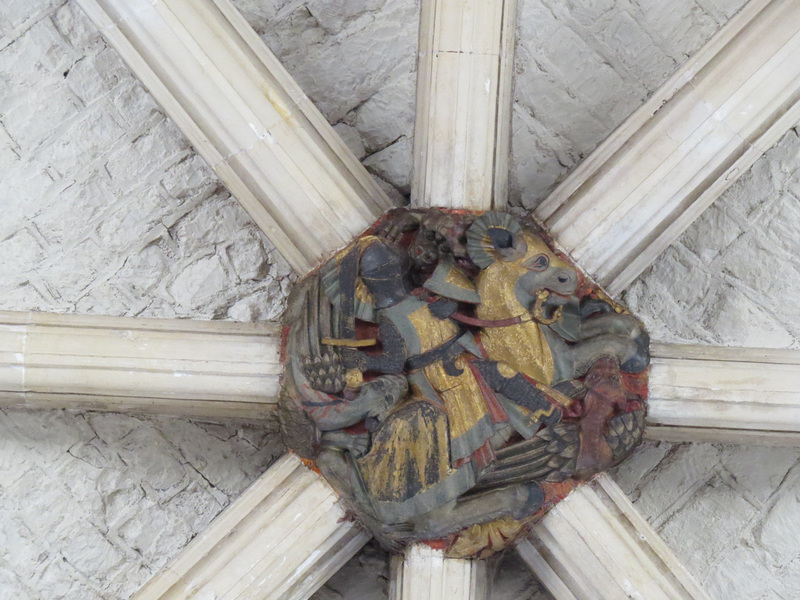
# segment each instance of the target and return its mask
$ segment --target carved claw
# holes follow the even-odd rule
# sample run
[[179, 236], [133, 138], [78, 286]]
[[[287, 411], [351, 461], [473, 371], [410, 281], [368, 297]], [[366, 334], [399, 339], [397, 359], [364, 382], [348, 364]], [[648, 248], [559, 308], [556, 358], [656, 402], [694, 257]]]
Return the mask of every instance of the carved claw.
[[392, 243], [397, 243], [405, 233], [419, 229], [420, 223], [420, 219], [419, 215], [403, 209], [397, 209], [395, 218], [390, 220], [387, 224], [378, 231], [379, 236]]

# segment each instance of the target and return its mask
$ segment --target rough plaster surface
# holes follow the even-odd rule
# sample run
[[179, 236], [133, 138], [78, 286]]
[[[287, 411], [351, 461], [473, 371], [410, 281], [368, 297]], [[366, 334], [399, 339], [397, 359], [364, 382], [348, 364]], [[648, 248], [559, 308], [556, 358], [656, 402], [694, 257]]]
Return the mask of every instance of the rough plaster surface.
[[719, 199], [646, 271], [626, 291], [624, 298], [630, 308], [644, 319], [649, 329], [657, 339], [672, 342], [696, 342], [721, 345], [786, 348], [800, 348], [800, 190], [800, 137], [797, 128], [791, 130]]
[[744, 0], [601, 0], [587, 2], [577, 0], [519, 0], [519, 7], [515, 64], [515, 97], [512, 126], [512, 162], [510, 185], [510, 201], [533, 209], [579, 163], [654, 91], [732, 15], [745, 4]]
[[[247, 320], [276, 319], [292, 279], [285, 264], [70, 0], [2, 0], [0, 16], [0, 309]], [[182, 419], [0, 410], [0, 599], [116, 600], [130, 595], [173, 556], [271, 463], [280, 450], [273, 431], [234, 423], [210, 424]], [[520, 0], [513, 133], [512, 193], [516, 201], [532, 207], [743, 3], [739, 0]], [[792, 131], [630, 288], [625, 298], [659, 340], [796, 347], [800, 336], [797, 302], [800, 140]], [[686, 564], [718, 599], [800, 598], [800, 450], [711, 445], [646, 444], [615, 476]], [[369, 169], [407, 195], [413, 137], [417, 4], [414, 0], [235, 0], [239, 8]], [[370, 544], [314, 597], [318, 600], [381, 600], [387, 596], [387, 556]], [[499, 560], [492, 600], [544, 600], [549, 597], [512, 553]]]
[[155, 570], [164, 565], [283, 452], [272, 430], [241, 425], [196, 423], [176, 418], [139, 418], [115, 414], [66, 414], [61, 411], [34, 413], [7, 410], [0, 413], [0, 596], [4, 600], [63, 600], [120, 599], [131, 596]]
[[2, 170], [0, 244], [0, 309], [29, 309], [53, 311], [164, 317], [267, 319], [279, 317], [290, 277], [287, 265], [193, 150], [105, 42], [74, 2], [39, 0], [32, 2], [2, 2], [0, 10], [0, 164]]

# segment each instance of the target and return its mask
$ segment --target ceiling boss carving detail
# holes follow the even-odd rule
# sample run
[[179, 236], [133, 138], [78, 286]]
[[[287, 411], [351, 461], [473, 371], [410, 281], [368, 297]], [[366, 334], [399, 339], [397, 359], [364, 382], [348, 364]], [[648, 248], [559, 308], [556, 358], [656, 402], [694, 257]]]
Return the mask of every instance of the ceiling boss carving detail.
[[615, 302], [549, 243], [549, 236], [530, 220], [504, 212], [473, 213], [440, 209], [393, 211], [297, 285], [289, 301], [284, 330], [286, 371], [280, 412], [286, 444], [320, 471], [350, 506], [354, 515], [386, 548], [396, 551], [412, 541], [433, 541], [453, 557], [484, 557], [509, 545], [576, 485], [622, 461], [642, 439], [646, 406], [649, 338], [640, 321]]

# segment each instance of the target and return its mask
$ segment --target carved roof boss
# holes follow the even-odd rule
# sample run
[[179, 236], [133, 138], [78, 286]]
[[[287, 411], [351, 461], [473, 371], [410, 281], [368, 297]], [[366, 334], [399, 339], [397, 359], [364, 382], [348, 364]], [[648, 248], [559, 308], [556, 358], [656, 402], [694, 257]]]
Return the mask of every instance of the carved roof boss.
[[547, 236], [533, 223], [504, 212], [471, 213], [433, 209], [393, 211], [299, 284], [291, 297], [285, 325], [287, 371], [280, 411], [287, 445], [318, 468], [351, 507], [356, 516], [386, 548], [396, 550], [413, 541], [435, 541], [455, 557], [483, 557], [506, 546], [578, 483], [622, 461], [640, 441], [643, 433], [650, 340], [641, 323], [548, 244]]

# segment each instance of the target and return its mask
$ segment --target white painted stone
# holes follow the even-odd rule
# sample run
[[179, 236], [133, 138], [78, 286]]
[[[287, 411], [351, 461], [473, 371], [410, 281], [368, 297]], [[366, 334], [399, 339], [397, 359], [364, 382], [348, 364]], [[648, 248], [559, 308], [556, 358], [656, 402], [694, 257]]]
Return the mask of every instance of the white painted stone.
[[659, 485], [643, 485], [638, 491], [636, 507], [647, 519], [649, 523], [657, 529], [674, 514], [682, 509], [695, 493], [709, 482], [714, 476], [720, 461], [720, 448], [710, 444], [689, 444], [677, 446], [659, 465], [656, 476]]
[[365, 157], [366, 153], [362, 140], [357, 130], [353, 127], [343, 122], [337, 124], [333, 126], [334, 131], [339, 135], [348, 147], [359, 160], [363, 159]]
[[[0, 206], [0, 241], [13, 232], [49, 228], [42, 246], [49, 257], [34, 263], [1, 261], [0, 304], [5, 309], [192, 318], [267, 318], [280, 313], [282, 296], [290, 284], [283, 262], [210, 171], [194, 166], [198, 159], [166, 166], [150, 163], [151, 172], [132, 190], [117, 188], [104, 171], [104, 160], [164, 118], [149, 94], [129, 75], [79, 109], [71, 122], [57, 122], [58, 102], [74, 102], [68, 77], [47, 67], [61, 64], [41, 54], [27, 33], [37, 20], [52, 18], [60, 34], [76, 49], [63, 55], [89, 62], [107, 46], [73, 0], [11, 0], [0, 3], [0, 100], [3, 124], [27, 117], [24, 110], [9, 114], [7, 102], [37, 110], [46, 102], [50, 110], [36, 113], [54, 132], [37, 148], [23, 150], [0, 129]], [[171, 418], [141, 419], [116, 414], [90, 414], [86, 417], [105, 438], [84, 446], [83, 416], [60, 412], [34, 413], [2, 410], [0, 519], [3, 547], [13, 549], [0, 568], [0, 587], [18, 598], [56, 597], [113, 600], [129, 597], [153, 571], [178, 552], [231, 499], [187, 466], [187, 476], [204, 494], [154, 490], [147, 482], [158, 454], [193, 456], [209, 474], [226, 472], [236, 479], [233, 498], [262, 472], [269, 461], [263, 443], [278, 444], [274, 431], [230, 426], [210, 436], [204, 424]], [[559, 25], [571, 29], [612, 68], [585, 82], [572, 79], [555, 66], [558, 53], [569, 66], [573, 46], [550, 44], [547, 31], [537, 32], [548, 12], [533, 14], [531, 0], [521, 0], [518, 39], [512, 201], [532, 206], [623, 120], [620, 109], [632, 110], [675, 69], [656, 70], [666, 55], [683, 62], [694, 42], [691, 25], [670, 40], [656, 35], [657, 13], [671, 11], [671, 3], [648, 3], [642, 11], [626, 0], [583, 3], [547, 2]], [[635, 284], [625, 299], [661, 341], [740, 346], [772, 339], [783, 346], [800, 344], [800, 305], [774, 292], [768, 268], [744, 281], [729, 278], [726, 248], [734, 231], [718, 236], [721, 227], [748, 231], [753, 263], [790, 264], [800, 252], [789, 198], [798, 195], [797, 136], [791, 132], [715, 204], [726, 216], [705, 224], [702, 217], [684, 236], [680, 252], [669, 252]], [[341, 114], [358, 129], [369, 153], [412, 131], [418, 12], [415, 1], [350, 3], [343, 29], [308, 29], [299, 19], [306, 6], [315, 14], [345, 4], [328, 0], [303, 3], [239, 1], [267, 23], [250, 22], [316, 102], [327, 97], [326, 87], [336, 84], [322, 113]], [[733, 552], [715, 558], [706, 583], [714, 597], [736, 600], [791, 598], [800, 585], [798, 560], [780, 569], [756, 536], [747, 534]], [[234, 272], [204, 306], [177, 304], [167, 291], [175, 277], [218, 245], [221, 253], [255, 256], [249, 234], [255, 234], [265, 249], [254, 268], [265, 258], [272, 266], [266, 281], [238, 283]], [[726, 462], [730, 452], [749, 457], [748, 447], [728, 446], [709, 468], [683, 471], [711, 481], [728, 469], [747, 491], [769, 495], [754, 524], [755, 532], [772, 502], [799, 489], [793, 479], [779, 485], [794, 462], [785, 447], [752, 449], [767, 480], [743, 483], [742, 473], [756, 474], [750, 465]], [[106, 528], [104, 513], [113, 525], [109, 535], [126, 558], [124, 569], [82, 576], [54, 550], [86, 527]], [[363, 565], [362, 560], [382, 560], [374, 550], [351, 560], [352, 567], [317, 594], [325, 600], [384, 599], [388, 573]], [[704, 459], [677, 445], [658, 466], [650, 468], [655, 456], [622, 488], [651, 498], [672, 490], [675, 464]], [[84, 241], [88, 229], [119, 211], [133, 214], [94, 247], [103, 269], [96, 271], [68, 259], [72, 247]], [[493, 597], [506, 600], [542, 598], [538, 585], [514, 562], [498, 581]], [[615, 43], [613, 23], [627, 23], [627, 14], [654, 43], [629, 61], [624, 51], [635, 38]], [[53, 510], [32, 510], [16, 520], [15, 510], [53, 489], [66, 490], [60, 497], [62, 528], [49, 531]], [[148, 428], [172, 443], [138, 445], [123, 456], [143, 458], [126, 466], [117, 456], [127, 429]], [[739, 9], [742, 1], [699, 0], [694, 11], [683, 15], [692, 23], [703, 23], [709, 13], [719, 21]], [[110, 147], [98, 145], [96, 123], [109, 112], [126, 133]], [[134, 520], [124, 528], [153, 542], [143, 556], [116, 534], [117, 520]], [[166, 188], [163, 182], [182, 169], [198, 178], [196, 184]], [[147, 234], [162, 222], [171, 230], [142, 250]], [[295, 42], [290, 57], [282, 54], [277, 31]], [[72, 139], [73, 156], [47, 148]], [[547, 80], [530, 84], [535, 65], [543, 67]], [[185, 496], [205, 499], [189, 509], [176, 503]], [[63, 286], [59, 271], [69, 271], [78, 285]], [[699, 505], [677, 502], [673, 518]], [[18, 491], [11, 485], [23, 476], [35, 484]], [[105, 62], [97, 77], [120, 75]], [[140, 485], [157, 500], [135, 499]], [[360, 65], [371, 52], [382, 57], [369, 59], [369, 77]], [[155, 186], [160, 191], [156, 203], [144, 197]], [[681, 557], [692, 570], [709, 567]], [[402, 38], [384, 46], [380, 41], [389, 35]], [[152, 533], [167, 522], [174, 525], [156, 536]], [[148, 158], [137, 155], [131, 169]], [[50, 93], [60, 85], [69, 93]]]
[[[4, 491], [0, 503], [0, 539], [5, 549], [0, 578], [2, 594], [16, 598], [40, 598], [43, 592], [58, 597], [112, 600], [131, 597], [153, 571], [167, 562], [253, 481], [281, 451], [274, 439], [248, 424], [226, 425], [211, 429], [207, 425], [170, 418], [144, 418], [108, 413], [78, 415], [57, 411], [32, 412], [7, 409], [0, 412], [0, 477]], [[224, 470], [224, 480], [214, 474]], [[265, 429], [275, 431], [276, 424]]]
[[760, 507], [753, 505], [740, 491], [715, 478], [695, 494], [686, 505], [684, 509], [676, 513], [659, 528], [659, 533], [670, 548], [688, 564], [697, 565], [693, 570], [696, 577], [700, 580], [704, 579], [715, 563], [718, 557], [724, 555], [736, 545], [746, 532], [757, 515]]
[[262, 600], [305, 600], [314, 592], [367, 542], [370, 536], [346, 518], [345, 511], [335, 493], [319, 474], [313, 472], [294, 455], [286, 454], [213, 522], [211, 526], [189, 544], [177, 559], [153, 578], [133, 597], [137, 600], [234, 596], [256, 597]]
[[[35, 1], [21, 4], [18, 10], [31, 16], [12, 45], [0, 44], [0, 111], [3, 115], [0, 131], [0, 160], [3, 182], [0, 193], [3, 217], [0, 221], [0, 272], [0, 308], [158, 317], [224, 317], [232, 303], [271, 288], [280, 292], [272, 301], [280, 306], [285, 284], [291, 281], [278, 254], [194, 153], [179, 150], [190, 146], [174, 125], [165, 121], [155, 102], [127, 70], [115, 51], [107, 47], [95, 28], [75, 2], [51, 3]], [[176, 303], [168, 290], [173, 280], [194, 263], [208, 255], [221, 238], [220, 252], [233, 256], [261, 254], [260, 259], [276, 266], [271, 279], [240, 282], [227, 276], [217, 289], [208, 289], [211, 302], [201, 307]], [[202, 204], [205, 219], [213, 219], [218, 210], [227, 214], [214, 225], [214, 234], [198, 237], [195, 245], [174, 230]], [[23, 254], [5, 243], [10, 235], [32, 236], [41, 250]], [[81, 99], [71, 89], [82, 72], [95, 78], [96, 85], [81, 88]], [[47, 132], [37, 135], [38, 145], [31, 145], [28, 123]], [[150, 234], [162, 224], [160, 237]]]
[[211, 417], [267, 418], [277, 402], [281, 376], [279, 328], [270, 324], [240, 324], [221, 322], [177, 321], [12, 312], [0, 312], [0, 406], [125, 411]]
[[[361, 106], [376, 96], [394, 96], [399, 92], [393, 88], [410, 78], [411, 84], [402, 96], [409, 99], [413, 111], [413, 76], [416, 66], [416, 54], [419, 18], [419, 8], [417, 0], [373, 0], [355, 2], [336, 0], [310, 0], [306, 2], [282, 2], [274, 18], [248, 20], [327, 119], [334, 124], [344, 119], [354, 110], [359, 114]], [[399, 127], [401, 122], [408, 122], [399, 111], [385, 104], [387, 110], [382, 117], [387, 123], [387, 130]], [[373, 150], [383, 147], [401, 134], [410, 135], [413, 124], [413, 113], [410, 127], [376, 145], [370, 140], [365, 138], [365, 146]], [[247, 4], [236, 0], [235, 5]]]
[[[379, 151], [402, 136], [413, 135], [414, 127], [416, 95], [416, 72], [410, 72], [394, 78], [350, 113], [354, 122], [354, 126], [362, 137], [366, 149], [371, 152]], [[408, 161], [409, 171], [406, 175], [410, 178], [410, 161]]]
[[423, 544], [414, 544], [407, 548], [403, 556], [393, 556], [389, 596], [390, 600], [487, 600], [489, 591], [488, 573], [486, 561], [445, 558], [443, 551]]
[[666, 442], [654, 442], [644, 441], [623, 463], [611, 471], [614, 480], [626, 494], [633, 499], [637, 500], [636, 487], [644, 480], [660, 465], [672, 448], [672, 445]]
[[372, 172], [391, 184], [402, 194], [407, 195], [411, 193], [411, 181], [408, 176], [411, 172], [412, 148], [413, 141], [404, 136], [386, 148], [367, 157], [363, 164]]
[[294, 268], [304, 274], [363, 230], [392, 204], [389, 200], [229, 0], [209, 0], [201, 4], [174, 0], [135, 3], [112, 0], [77, 0], [105, 36], [179, 126], [199, 152]]
[[795, 472], [793, 489], [778, 498], [770, 510], [760, 527], [757, 536], [760, 543], [772, 556], [777, 566], [784, 567], [800, 555], [800, 526], [798, 522], [797, 515], [800, 510], [800, 495], [797, 485]]
[[760, 597], [766, 599], [775, 597], [776, 588], [787, 593], [789, 597], [796, 592], [797, 587], [785, 589], [774, 581], [774, 571], [769, 568], [768, 564], [769, 560], [767, 552], [761, 548], [754, 548], [742, 545], [723, 558], [722, 562], [715, 575], [709, 578], [709, 588], [716, 598], [721, 598], [733, 600], [748, 600]]
[[[685, 64], [536, 209], [536, 213], [571, 256], [613, 294], [621, 292], [696, 219], [714, 200], [792, 127], [800, 116], [800, 65], [793, 58], [796, 47], [800, 49], [800, 11], [793, 2], [753, 1]], [[679, 10], [668, 15], [672, 20]]]
[[412, 201], [419, 207], [442, 206], [483, 210], [505, 207], [507, 198], [507, 180], [514, 38], [516, 19], [516, 0], [465, 0], [461, 2], [422, 0], [421, 7]]
[[597, 598], [627, 600], [631, 598], [652, 599], [709, 599], [707, 595], [652, 528], [607, 475], [600, 475], [591, 482], [575, 490], [533, 526], [530, 537], [516, 545], [523, 559], [557, 600], [593, 600]]
[[[519, 0], [512, 162], [510, 187], [512, 204], [519, 202], [532, 209], [610, 134], [678, 68], [707, 37], [745, 4], [745, 0], [710, 2], [681, 3], [682, 27], [665, 38], [659, 30], [659, 23], [672, 18], [673, 4], [660, 2], [634, 3], [627, 0], [604, 0], [600, 2], [569, 2], [562, 0]], [[588, 66], [590, 75], [583, 79], [572, 77], [577, 62]], [[559, 43], [550, 43], [557, 33]]]
[[726, 446], [721, 457], [721, 466], [732, 476], [740, 490], [744, 491], [748, 498], [757, 502], [764, 502], [773, 495], [784, 482], [790, 469], [800, 461], [800, 447], [776, 447], [735, 445]]
[[[800, 347], [800, 304], [785, 300], [800, 295], [800, 283], [792, 266], [798, 251], [797, 236], [790, 233], [798, 219], [795, 196], [790, 189], [798, 177], [797, 158], [800, 154], [800, 142], [796, 130], [792, 130], [714, 204], [710, 221], [703, 217], [645, 273], [625, 292], [624, 301], [643, 319], [656, 340], [675, 343], [699, 342], [712, 345], [766, 347]], [[731, 231], [737, 243], [727, 235], [719, 232], [722, 226]], [[686, 282], [678, 286], [672, 282]]]
[[800, 435], [800, 352], [789, 350], [730, 348], [654, 344], [652, 348], [646, 434], [648, 438], [678, 441], [721, 441], [797, 445]]

